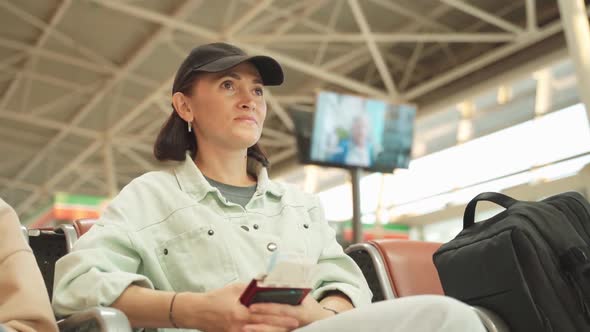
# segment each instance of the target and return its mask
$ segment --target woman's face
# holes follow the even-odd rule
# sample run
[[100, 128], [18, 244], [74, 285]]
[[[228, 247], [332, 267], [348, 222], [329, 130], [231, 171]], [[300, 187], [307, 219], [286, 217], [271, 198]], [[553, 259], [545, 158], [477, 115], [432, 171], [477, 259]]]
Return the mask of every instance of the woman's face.
[[192, 94], [189, 98], [189, 104], [194, 114], [193, 124], [199, 145], [206, 144], [212, 144], [224, 149], [246, 149], [256, 143], [260, 138], [266, 114], [266, 104], [263, 94], [263, 85], [262, 80], [255, 66], [248, 62], [244, 62], [226, 71], [218, 73], [201, 73], [193, 87]]

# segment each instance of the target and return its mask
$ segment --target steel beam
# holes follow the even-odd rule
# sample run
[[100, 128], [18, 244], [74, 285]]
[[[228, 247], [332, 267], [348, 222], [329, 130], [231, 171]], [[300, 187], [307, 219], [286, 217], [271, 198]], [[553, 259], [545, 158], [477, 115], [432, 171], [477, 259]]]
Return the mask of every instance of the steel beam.
[[[88, 70], [95, 73], [104, 74], [116, 74], [120, 69], [119, 67], [112, 67], [92, 62], [73, 56], [45, 49], [36, 49], [35, 47], [22, 42], [6, 38], [0, 37], [0, 47], [23, 52], [29, 53], [36, 56], [76, 67]], [[152, 88], [157, 85], [157, 82], [153, 80], [130, 72], [125, 79], [126, 80], [145, 87]]]
[[[42, 32], [38, 39], [36, 41], [33, 47], [33, 50], [37, 50], [43, 47], [47, 41], [53, 31], [54, 26], [59, 23], [59, 22], [71, 4], [71, 0], [64, 0], [54, 12], [50, 18], [49, 23]], [[22, 79], [22, 74], [19, 73], [15, 78], [9, 85], [0, 101], [0, 109], [5, 108], [8, 102], [16, 91], [19, 84]], [[23, 70], [27, 68], [31, 65], [30, 58], [31, 54], [29, 54], [29, 57], [23, 66]], [[9, 2], [3, 4], [10, 6]]]
[[144, 172], [152, 171], [156, 169], [156, 167], [139, 154], [131, 149], [127, 147], [123, 146], [117, 146], [116, 149], [120, 151], [126, 157], [137, 165], [141, 167]]
[[[328, 33], [334, 33], [335, 29], [334, 28], [336, 23], [338, 19], [343, 6], [344, 1], [336, 1], [328, 22], [327, 27], [329, 31]], [[314, 59], [313, 64], [317, 66], [321, 64], [325, 55], [327, 49], [328, 43], [327, 41], [323, 41], [318, 48], [316, 55]]]
[[[21, 181], [17, 181], [16, 186], [18, 189], [32, 192], [38, 190], [39, 186]], [[2, 177], [0, 177], [0, 185], [5, 185], [12, 184], [13, 180], [8, 178]]]
[[[73, 170], [77, 168], [80, 164], [97, 151], [102, 145], [102, 140], [98, 140], [86, 148], [87, 149], [78, 155], [63, 168], [51, 177], [51, 179], [47, 181], [42, 185], [23, 201], [16, 206], [15, 210], [22, 214], [26, 212], [44, 193], [48, 192], [63, 179]], [[8, 185], [11, 189], [14, 187], [14, 182]]]
[[418, 43], [414, 48], [400, 82], [400, 87], [403, 91], [405, 89], [407, 85], [410, 81], [411, 76], [421, 55], [422, 51], [424, 47], [424, 43]]
[[273, 112], [276, 114], [288, 130], [292, 132], [294, 129], [294, 125], [293, 121], [289, 115], [277, 99], [275, 99], [272, 93], [268, 89], [265, 92], [265, 98], [271, 107]]
[[[52, 37], [65, 45], [70, 47], [88, 58], [102, 65], [113, 66], [115, 65], [109, 60], [98, 54], [94, 51], [80, 44], [80, 43], [64, 33], [58, 30], [55, 25], [50, 23], [48, 24], [33, 15], [32, 15], [16, 6], [12, 3], [8, 1], [0, 2], [0, 7], [5, 9], [29, 24], [43, 31], [47, 34], [51, 33]], [[65, 11], [71, 4], [71, 0], [64, 0], [60, 5], [60, 10], [65, 13]]]
[[510, 22], [490, 13], [480, 9], [472, 5], [466, 3], [460, 0], [441, 0], [441, 1], [462, 11], [473, 16], [498, 27], [504, 30], [509, 31], [515, 34], [519, 34], [525, 32], [522, 28]]
[[570, 56], [574, 65], [576, 72], [579, 99], [584, 103], [588, 117], [590, 122], [590, 96], [588, 92], [590, 91], [590, 28], [588, 18], [588, 11], [583, 0], [558, 0], [561, 17], [562, 22]]
[[[485, 32], [473, 33], [462, 33], [458, 32], [452, 33], [436, 33], [424, 32], [422, 33], [372, 33], [371, 36], [375, 43], [405, 43], [428, 42], [461, 43], [491, 43], [508, 42], [516, 40], [518, 37], [510, 33], [489, 33]], [[355, 43], [366, 43], [368, 37], [363, 33], [334, 33], [320, 34], [294, 33], [281, 36], [280, 43], [290, 43], [313, 42], [317, 43], [326, 42]], [[264, 44], [267, 39], [272, 38], [273, 34], [251, 34], [242, 36], [236, 36], [234, 40], [241, 43]]]
[[527, 21], [527, 31], [532, 32], [536, 31], [538, 28], [537, 18], [536, 7], [536, 0], [525, 0], [526, 19]]
[[227, 38], [233, 35], [240, 30], [245, 26], [253, 19], [262, 12], [273, 3], [274, 0], [261, 0], [249, 10], [246, 12], [240, 15], [239, 19], [230, 26], [225, 29], [222, 34], [226, 38]]
[[[245, 44], [234, 38], [228, 38], [227, 41], [233, 43], [251, 53], [265, 54], [275, 58], [284, 65], [307, 74], [333, 83], [338, 85], [371, 96], [387, 99], [391, 98], [387, 94], [380, 90], [361, 83], [355, 80], [329, 72], [320, 67], [314, 66], [292, 57], [249, 44]], [[212, 41], [218, 40], [222, 37], [211, 30], [175, 19], [167, 15], [126, 4], [109, 0], [98, 1], [94, 0], [97, 4], [138, 17], [189, 33]]]
[[[34, 157], [32, 161], [15, 176], [15, 180], [21, 180], [29, 174], [46, 156], [51, 147], [55, 146], [65, 138], [72, 130], [72, 129], [84, 119], [118, 82], [126, 77], [133, 68], [141, 63], [151, 52], [154, 47], [159, 43], [159, 39], [167, 35], [170, 31], [170, 27], [161, 27], [149, 38], [139, 50], [135, 52], [121, 69], [99, 89], [93, 97], [73, 118], [70, 123], [48, 142], [47, 147]], [[109, 132], [112, 136], [119, 131], [130, 121], [130, 116], [136, 116], [138, 107], [143, 107], [152, 103], [155, 98], [155, 95], [161, 93], [162, 87], [161, 84], [151, 96], [145, 99], [135, 110], [129, 113], [113, 126]], [[175, 10], [173, 19], [178, 20], [190, 15], [195, 8], [202, 3], [199, 1], [191, 1], [189, 0]], [[24, 202], [19, 206], [21, 211], [33, 204], [40, 195], [33, 194]], [[88, 154], [89, 149], [86, 154], [80, 155], [87, 157], [96, 151], [102, 143], [102, 139], [97, 139], [91, 146], [95, 148]], [[50, 189], [51, 185], [58, 182], [46, 182], [45, 188]], [[171, 85], [171, 80], [165, 82], [167, 88]], [[6, 191], [10, 190], [13, 187], [9, 186], [3, 190]], [[77, 162], [83, 162], [85, 158]], [[69, 168], [64, 168], [63, 170], [69, 170]]]
[[358, 1], [359, 0], [349, 0], [348, 2], [357, 23], [366, 42], [382, 81], [392, 99], [398, 99], [398, 94], [397, 89], [394, 83], [389, 70], [388, 69], [382, 54], [374, 38], [368, 22]]
[[306, 5], [301, 13], [293, 15], [283, 22], [277, 27], [273, 31], [265, 40], [260, 41], [262, 44], [267, 45], [276, 41], [280, 37], [280, 41], [286, 32], [298, 23], [318, 10], [327, 3], [325, 0], [308, 0]]
[[24, 114], [17, 112], [4, 110], [0, 110], [0, 119], [5, 119], [20, 122], [32, 126], [39, 127], [56, 130], [68, 130], [72, 134], [83, 137], [90, 138], [95, 138], [100, 137], [101, 133], [97, 131], [90, 129], [82, 128], [75, 126], [68, 125], [61, 122], [43, 118], [38, 116], [34, 116], [29, 114]]
[[533, 76], [537, 81], [536, 91], [535, 96], [535, 107], [534, 112], [535, 116], [541, 116], [550, 111], [550, 109], [553, 103], [552, 82], [552, 74], [549, 68], [544, 68], [534, 73]]
[[112, 198], [115, 197], [119, 190], [117, 183], [117, 177], [116, 168], [114, 160], [112, 142], [109, 137], [106, 137], [103, 142], [103, 156], [104, 172], [106, 180], [105, 187], [105, 192], [107, 196]]
[[561, 31], [561, 22], [557, 21], [550, 24], [534, 33], [529, 33], [525, 36], [521, 36], [517, 41], [489, 52], [482, 56], [464, 64], [410, 90], [404, 94], [405, 100], [412, 100], [425, 94], [458, 78], [492, 63], [504, 57], [514, 53], [541, 40]]

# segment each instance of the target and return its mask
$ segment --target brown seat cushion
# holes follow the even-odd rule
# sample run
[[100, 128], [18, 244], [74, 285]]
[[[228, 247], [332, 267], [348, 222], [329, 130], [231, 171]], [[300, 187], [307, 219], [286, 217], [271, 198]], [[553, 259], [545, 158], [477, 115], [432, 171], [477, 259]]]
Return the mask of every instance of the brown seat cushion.
[[384, 260], [392, 285], [396, 297], [401, 297], [414, 295], [431, 294], [443, 295], [444, 294], [437, 271], [432, 260], [432, 256], [436, 250], [440, 247], [440, 243], [404, 240], [373, 240], [368, 242], [377, 248]]

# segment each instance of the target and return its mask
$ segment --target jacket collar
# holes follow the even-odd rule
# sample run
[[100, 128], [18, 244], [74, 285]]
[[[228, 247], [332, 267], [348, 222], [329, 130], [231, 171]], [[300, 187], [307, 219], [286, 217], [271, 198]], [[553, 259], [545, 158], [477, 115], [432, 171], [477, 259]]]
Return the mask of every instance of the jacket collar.
[[[200, 201], [210, 192], [214, 192], [218, 191], [215, 187], [211, 186], [194, 162], [189, 153], [187, 153], [185, 160], [173, 168], [180, 187], [182, 191], [192, 194]], [[268, 193], [280, 198], [284, 193], [284, 189], [274, 182], [269, 179], [268, 175], [267, 168], [263, 167], [258, 163], [248, 162], [248, 167], [253, 173], [257, 174], [257, 185], [256, 194], [258, 195], [262, 194], [266, 195]]]

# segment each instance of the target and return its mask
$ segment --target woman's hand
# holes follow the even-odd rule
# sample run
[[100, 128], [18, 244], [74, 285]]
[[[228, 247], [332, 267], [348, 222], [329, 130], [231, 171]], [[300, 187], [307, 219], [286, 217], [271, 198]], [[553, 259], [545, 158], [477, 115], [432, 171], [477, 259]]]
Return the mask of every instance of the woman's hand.
[[290, 331], [295, 328], [304, 326], [316, 321], [336, 315], [333, 312], [323, 309], [321, 304], [316, 301], [312, 296], [308, 295], [304, 299], [300, 305], [293, 305], [270, 303], [259, 303], [251, 305], [249, 308], [251, 315], [250, 324], [244, 326], [244, 331], [253, 332], [258, 332], [275, 331], [267, 329], [267, 325], [277, 324], [275, 320], [278, 316], [281, 320], [295, 319], [299, 325], [285, 331]]
[[[294, 318], [277, 316], [272, 314], [262, 314], [255, 318], [248, 309], [239, 302], [239, 298], [247, 284], [232, 284], [205, 294], [189, 293], [182, 293], [178, 294], [174, 305], [173, 316], [176, 323], [179, 327], [194, 328], [210, 332], [221, 331], [227, 331], [231, 332], [244, 331], [246, 325], [261, 319], [265, 320], [259, 324], [261, 329], [255, 331], [267, 331], [278, 332], [289, 331], [299, 326], [298, 321]], [[195, 308], [201, 308], [197, 312]]]

